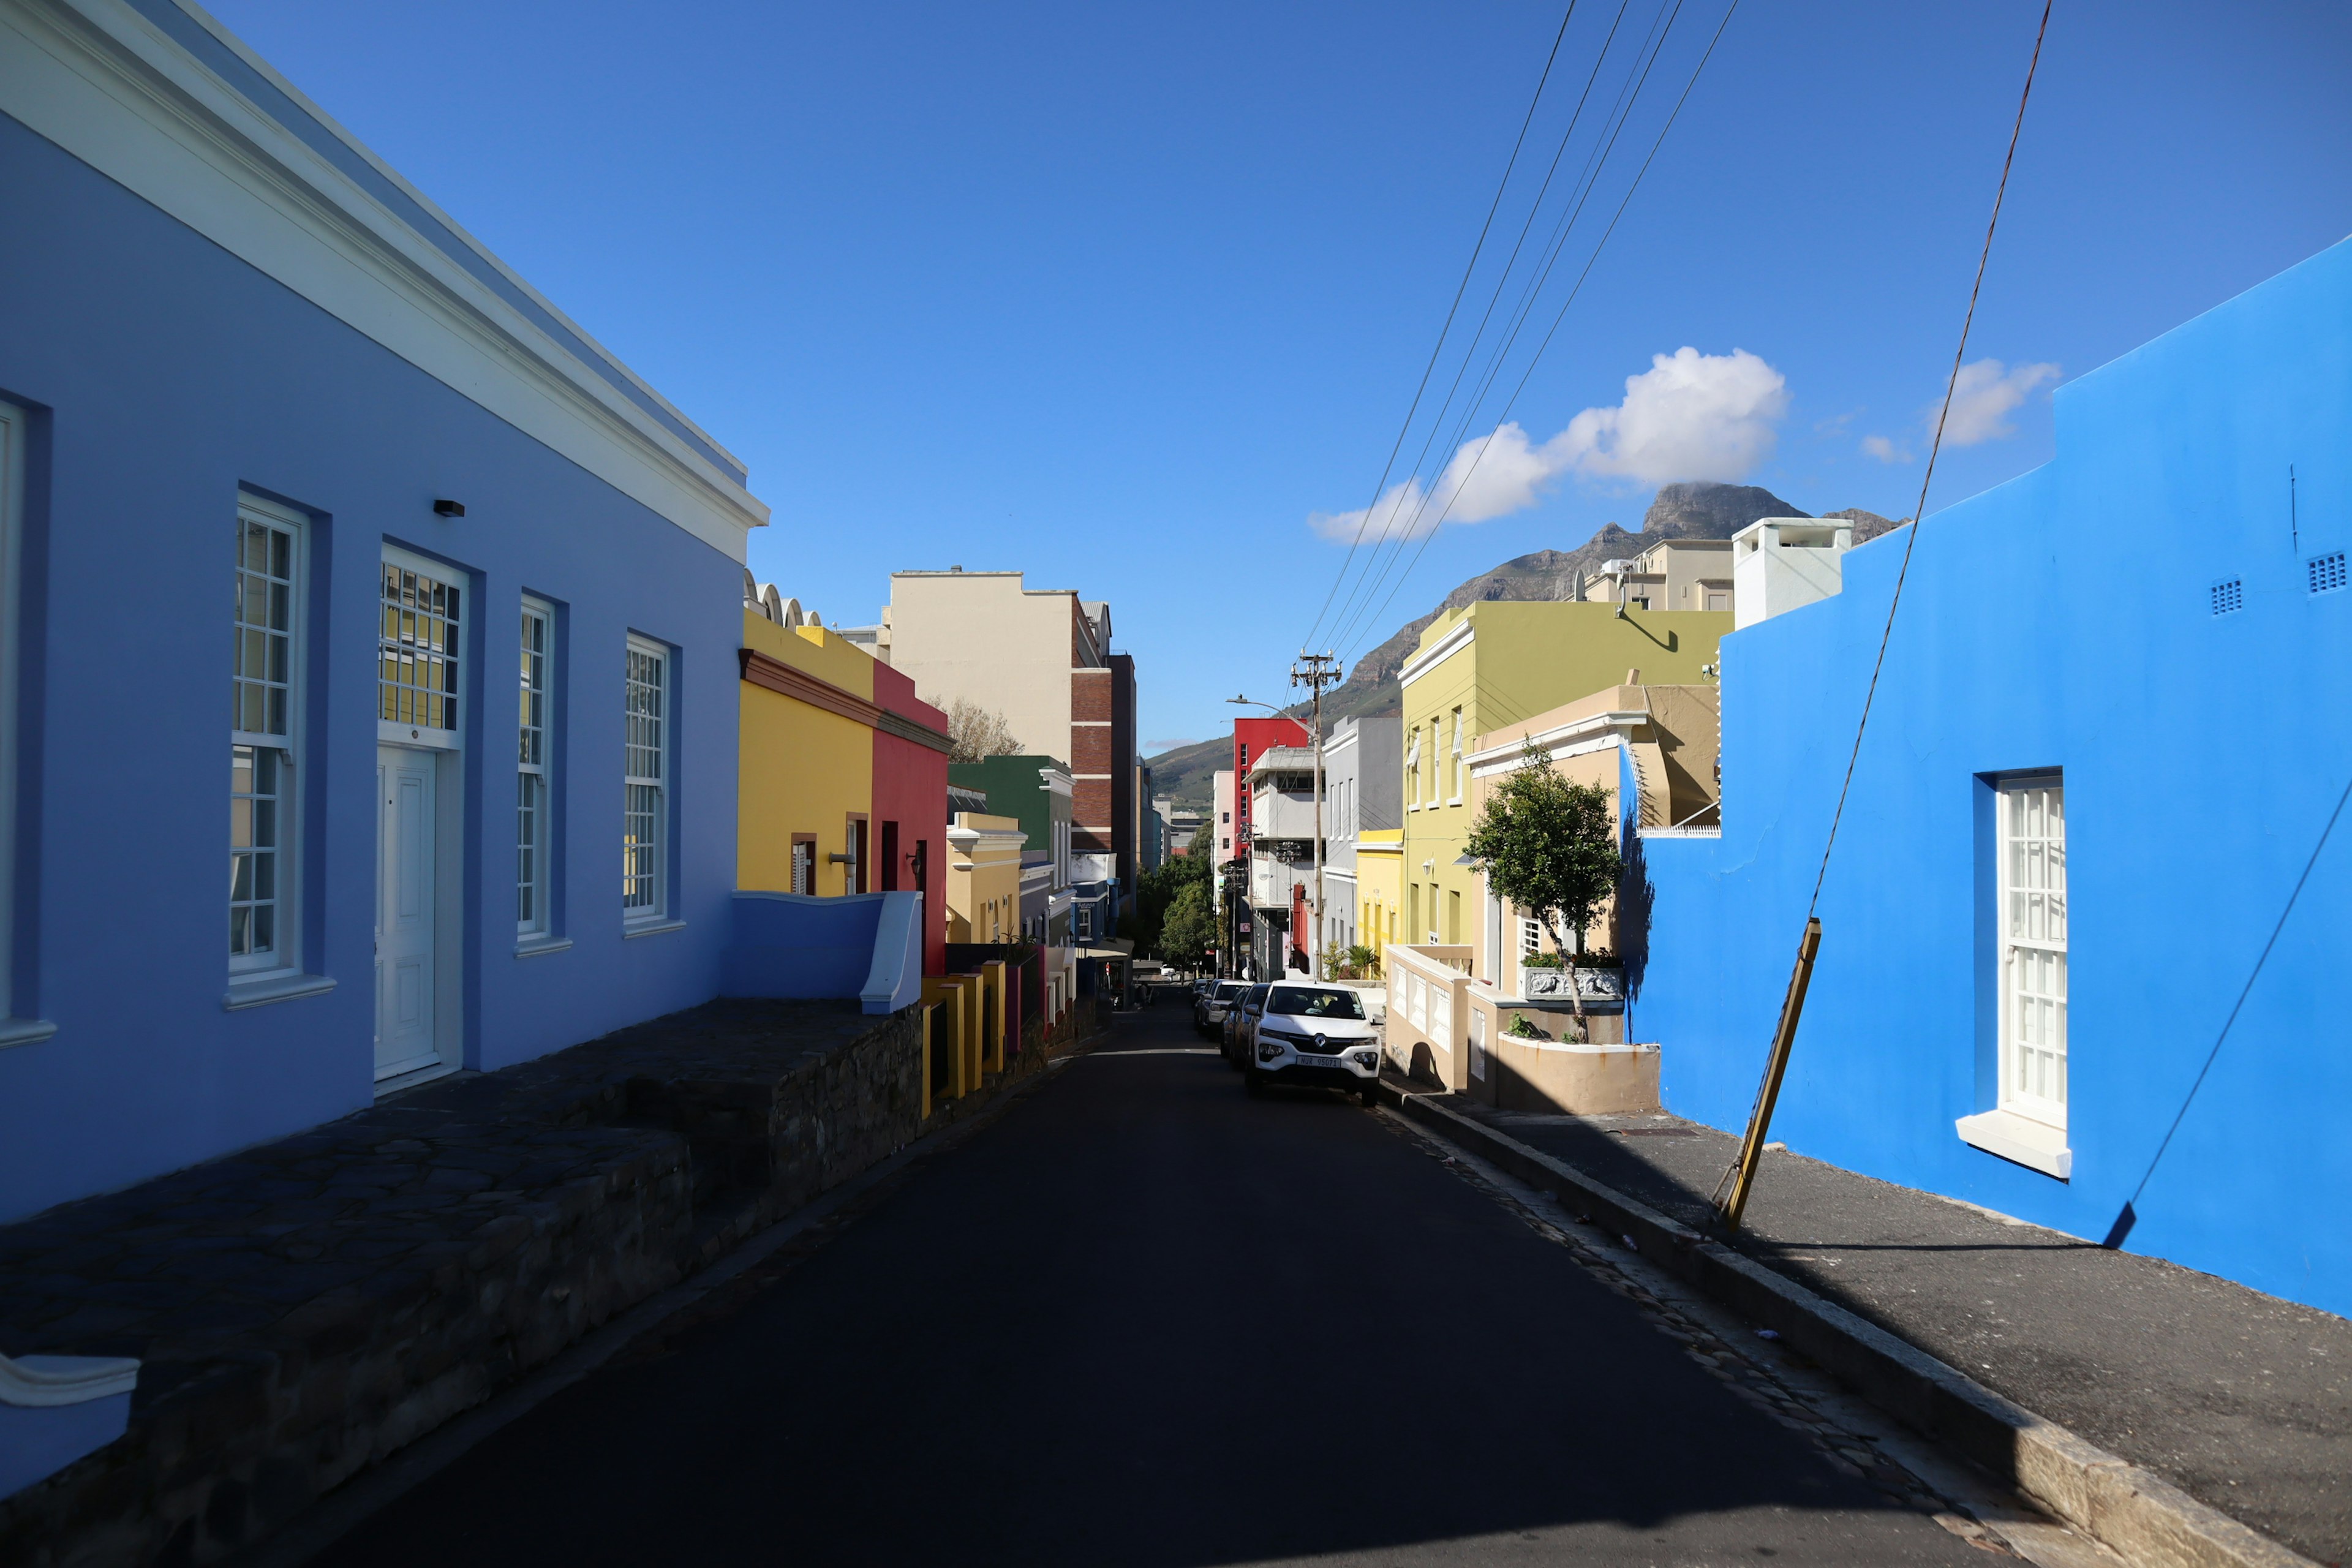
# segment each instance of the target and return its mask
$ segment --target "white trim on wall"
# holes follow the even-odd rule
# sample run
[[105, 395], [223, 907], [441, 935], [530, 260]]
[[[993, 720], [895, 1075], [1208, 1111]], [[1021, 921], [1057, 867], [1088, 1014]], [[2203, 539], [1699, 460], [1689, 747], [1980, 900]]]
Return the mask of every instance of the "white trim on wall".
[[14, 405], [0, 401], [0, 1048], [44, 1040], [56, 1031], [53, 1023], [18, 1016], [14, 956], [17, 889], [15, 875], [17, 789], [22, 539], [27, 416]]
[[748, 530], [766, 523], [769, 511], [742, 485], [598, 374], [528, 314], [425, 238], [343, 170], [237, 92], [123, 0], [0, 0], [0, 110], [378, 343], [740, 563], [745, 560]]

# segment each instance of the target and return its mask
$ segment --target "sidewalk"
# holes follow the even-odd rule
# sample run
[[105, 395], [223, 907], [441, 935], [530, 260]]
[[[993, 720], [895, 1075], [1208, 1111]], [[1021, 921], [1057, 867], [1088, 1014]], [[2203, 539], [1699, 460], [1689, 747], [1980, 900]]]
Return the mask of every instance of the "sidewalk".
[[[2029, 1409], [2165, 1478], [2197, 1499], [2325, 1564], [2352, 1560], [2352, 1322], [2153, 1258], [2130, 1255], [1775, 1149], [1767, 1153], [1748, 1208], [1741, 1252]], [[1736, 1137], [1670, 1116], [1571, 1117], [1493, 1110], [1454, 1094], [1427, 1097], [1695, 1229], [1709, 1226], [1709, 1195], [1738, 1147]]]
[[[268, 1531], [360, 1469], [403, 1447], [619, 1313], [709, 1264], [752, 1234], [991, 1097], [978, 1093], [923, 1123], [921, 1013], [866, 1017], [854, 1002], [718, 1001], [501, 1071], [448, 1078], [295, 1136], [0, 1227], [0, 1352], [138, 1356], [142, 1361], [127, 1435], [0, 1503], [0, 1561], [28, 1565], [116, 1560], [210, 1562]], [[1072, 1042], [1060, 1029], [1004, 1077], [1024, 1078]]]

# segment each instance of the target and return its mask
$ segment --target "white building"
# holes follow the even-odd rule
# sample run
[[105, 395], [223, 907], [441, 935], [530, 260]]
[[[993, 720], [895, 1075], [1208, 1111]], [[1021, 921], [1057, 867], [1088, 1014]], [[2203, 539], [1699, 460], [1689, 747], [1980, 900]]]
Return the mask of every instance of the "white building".
[[1833, 595], [1841, 592], [1843, 555], [1853, 547], [1853, 524], [1845, 521], [1770, 517], [1755, 521], [1732, 538], [1735, 630]]

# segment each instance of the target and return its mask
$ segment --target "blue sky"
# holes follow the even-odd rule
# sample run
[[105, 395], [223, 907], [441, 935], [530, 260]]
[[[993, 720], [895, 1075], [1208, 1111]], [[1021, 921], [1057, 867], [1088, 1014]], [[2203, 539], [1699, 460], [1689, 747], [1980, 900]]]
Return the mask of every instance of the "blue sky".
[[[1236, 689], [1274, 700], [1346, 551], [1310, 521], [1366, 506], [1501, 172], [1561, 14], [1548, 5], [857, 6], [216, 0], [220, 18], [741, 458], [776, 521], [752, 542], [753, 569], [836, 622], [873, 620], [894, 567], [1007, 568], [1113, 603], [1117, 645], [1137, 657], [1148, 749], [1215, 732]], [[1459, 510], [1496, 514], [1440, 528], [1364, 646], [1486, 566], [1639, 517], [1660, 476], [1747, 478], [1804, 509], [1908, 512], [1925, 449], [1920, 413], [1939, 395], [2038, 15], [2030, 0], [1904, 5], [1746, 0], [1514, 411], [1526, 448], [1499, 441]], [[2049, 391], [2352, 231], [2352, 7], [2059, 2], [1972, 342], [1977, 441], [1945, 450], [1931, 507], [2000, 481], [2050, 456]], [[1637, 163], [1722, 11], [1722, 0], [1685, 0], [1609, 170]], [[1548, 159], [1617, 6], [1580, 0], [1524, 157]], [[1651, 27], [1660, 0], [1626, 0], [1626, 28]], [[1440, 438], [1421, 477], [1434, 483], [1454, 446]], [[1625, 188], [1604, 172], [1595, 215]]]

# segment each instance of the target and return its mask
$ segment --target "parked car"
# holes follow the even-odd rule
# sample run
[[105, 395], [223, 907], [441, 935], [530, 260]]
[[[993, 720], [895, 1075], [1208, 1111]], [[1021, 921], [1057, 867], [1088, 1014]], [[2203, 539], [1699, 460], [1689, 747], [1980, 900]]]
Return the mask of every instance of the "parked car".
[[1278, 984], [1258, 989], [1265, 994], [1256, 1010], [1249, 1011], [1240, 1034], [1244, 1043], [1242, 1064], [1249, 1093], [1258, 1093], [1269, 1083], [1330, 1088], [1358, 1095], [1367, 1107], [1376, 1104], [1381, 1059], [1380, 1047], [1359, 994], [1349, 988], [1299, 984]]
[[1204, 1035], [1218, 1032], [1223, 1021], [1228, 1005], [1248, 988], [1245, 982], [1226, 980], [1212, 982], [1195, 994], [1193, 1005], [1193, 1021], [1196, 1031]]
[[1270, 985], [1259, 984], [1247, 985], [1240, 995], [1229, 1003], [1222, 1026], [1222, 1046], [1229, 1064], [1239, 1069], [1245, 1068], [1249, 1050], [1250, 1028], [1257, 1009], [1262, 1007]]

